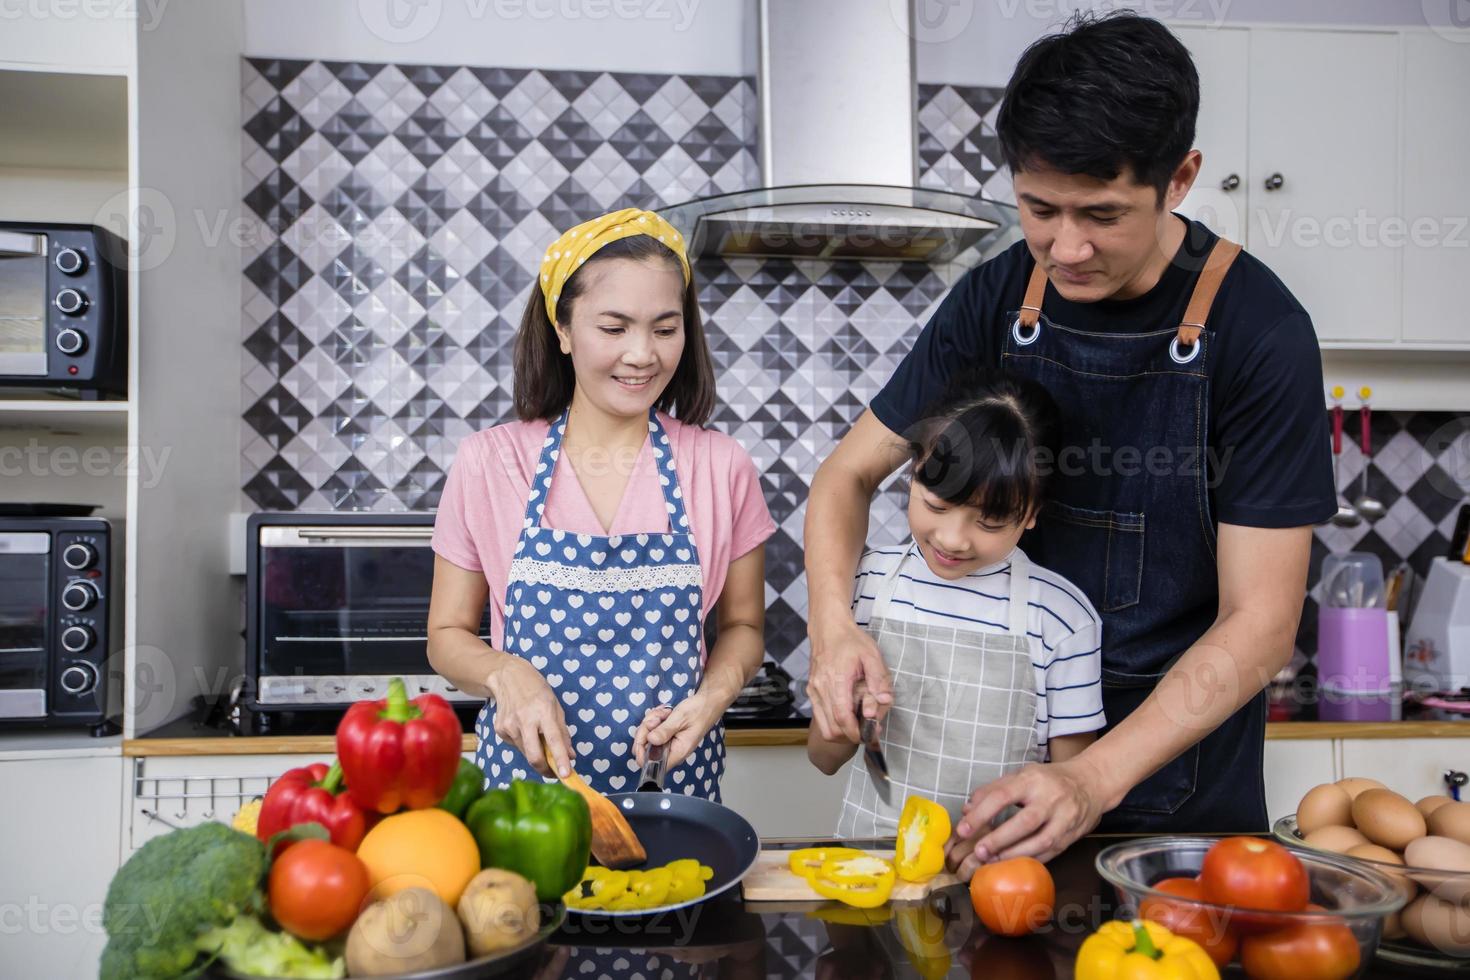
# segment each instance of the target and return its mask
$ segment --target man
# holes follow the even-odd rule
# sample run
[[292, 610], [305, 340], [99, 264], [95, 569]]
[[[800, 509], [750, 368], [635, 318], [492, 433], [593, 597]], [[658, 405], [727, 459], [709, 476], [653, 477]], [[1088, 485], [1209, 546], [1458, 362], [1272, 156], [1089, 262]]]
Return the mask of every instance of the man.
[[[948, 851], [964, 878], [985, 861], [1028, 854], [1046, 861], [1090, 830], [1246, 832], [1266, 830], [1262, 764], [1266, 684], [1289, 659], [1303, 600], [1312, 527], [1335, 512], [1319, 352], [1309, 316], [1266, 266], [1174, 212], [1198, 175], [1202, 157], [1192, 146], [1199, 100], [1197, 74], [1184, 46], [1156, 20], [1120, 14], [1080, 19], [1025, 51], [1007, 87], [997, 125], [1025, 239], [965, 275], [950, 292], [894, 375], [815, 476], [805, 526], [813, 721], [825, 738], [858, 738], [853, 689], [862, 681], [883, 713], [893, 702], [889, 673], [873, 641], [848, 612], [872, 494], [903, 459], [903, 440], [957, 369], [976, 364], [996, 365], [1044, 383], [1065, 419], [1055, 499], [1021, 543], [1031, 560], [1076, 582], [1102, 615], [1104, 736], [1074, 759], [1027, 767], [974, 790]], [[1014, 804], [1015, 815], [993, 827], [991, 822]]]

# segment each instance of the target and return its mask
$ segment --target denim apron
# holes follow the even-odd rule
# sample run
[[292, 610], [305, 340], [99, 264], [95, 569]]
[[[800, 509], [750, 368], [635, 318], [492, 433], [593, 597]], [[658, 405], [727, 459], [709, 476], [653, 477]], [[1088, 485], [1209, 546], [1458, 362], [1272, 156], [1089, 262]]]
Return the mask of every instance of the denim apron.
[[[702, 572], [674, 464], [674, 450], [655, 412], [649, 411], [649, 436], [671, 532], [608, 536], [580, 534], [540, 525], [567, 426], [566, 412], [550, 426], [532, 480], [523, 525], [510, 568], [505, 603], [504, 652], [529, 660], [560, 699], [573, 742], [575, 770], [599, 793], [634, 792], [640, 768], [633, 754], [633, 736], [647, 711], [657, 705], [674, 705], [695, 693], [702, 679]], [[487, 700], [475, 721], [479, 744], [475, 759], [492, 787], [506, 787], [513, 779], [541, 779], [516, 747], [500, 741], [494, 732], [495, 703]], [[715, 726], [682, 764], [667, 773], [668, 790], [719, 801], [719, 777], [725, 758], [723, 726]]]
[[920, 624], [908, 621], [892, 601], [905, 565], [930, 575], [913, 540], [881, 587], [867, 629], [877, 645], [892, 678], [893, 704], [882, 725], [881, 740], [892, 783], [887, 804], [877, 795], [860, 752], [852, 760], [836, 836], [850, 839], [894, 836], [906, 797], [916, 794], [944, 806], [956, 824], [973, 790], [1041, 758], [1036, 729], [1038, 701], [1033, 663], [1038, 642], [1029, 635], [1029, 561], [1019, 548], [1010, 555], [1009, 629], [987, 631]]
[[[1103, 703], [1109, 730], [1140, 706], [1171, 666], [1215, 621], [1219, 604], [1215, 522], [1211, 514], [1206, 457], [1212, 362], [1208, 316], [1214, 297], [1240, 246], [1221, 239], [1205, 261], [1182, 321], [1134, 333], [1099, 333], [1076, 330], [1048, 318], [1041, 309], [1047, 279], [1040, 265], [1034, 267], [1021, 308], [1007, 315], [1012, 325], [1002, 345], [1002, 366], [1045, 385], [1062, 410], [1063, 436], [1055, 492], [1023, 544], [1035, 561], [1066, 576], [1087, 594], [1103, 617]], [[1267, 830], [1263, 772], [1265, 695], [1263, 691], [1211, 733], [1131, 790], [1099, 826], [1102, 831], [1254, 832]]]

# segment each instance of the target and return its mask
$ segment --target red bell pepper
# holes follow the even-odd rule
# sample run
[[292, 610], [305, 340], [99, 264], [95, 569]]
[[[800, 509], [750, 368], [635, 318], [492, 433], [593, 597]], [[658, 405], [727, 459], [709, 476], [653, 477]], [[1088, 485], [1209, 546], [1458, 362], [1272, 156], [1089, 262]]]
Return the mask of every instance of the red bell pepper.
[[[347, 794], [342, 792], [343, 769], [335, 761], [330, 768], [321, 762], [289, 770], [273, 781], [263, 800], [257, 826], [257, 837], [267, 843], [274, 834], [300, 824], [315, 822], [325, 827], [332, 843], [350, 851], [356, 850], [377, 814], [368, 814]], [[277, 846], [277, 854], [294, 841], [284, 841]]]
[[347, 710], [336, 732], [336, 750], [347, 780], [347, 791], [362, 808], [388, 814], [404, 808], [421, 809], [435, 806], [448, 793], [457, 772], [461, 755], [462, 729], [457, 715], [445, 699], [435, 694], [424, 694], [409, 701], [402, 679], [392, 679], [386, 700], [356, 702]]

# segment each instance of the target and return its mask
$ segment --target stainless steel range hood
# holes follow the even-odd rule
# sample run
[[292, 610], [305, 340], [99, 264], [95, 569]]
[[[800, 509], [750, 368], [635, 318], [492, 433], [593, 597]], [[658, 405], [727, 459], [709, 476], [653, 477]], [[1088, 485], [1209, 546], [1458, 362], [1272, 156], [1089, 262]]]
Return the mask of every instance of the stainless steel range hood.
[[1016, 224], [1013, 206], [949, 191], [917, 187], [917, 137], [912, 8], [908, 0], [758, 0], [760, 44], [759, 82], [762, 188], [700, 199], [662, 210], [664, 215], [685, 234], [696, 254], [735, 257], [765, 256], [942, 262]]

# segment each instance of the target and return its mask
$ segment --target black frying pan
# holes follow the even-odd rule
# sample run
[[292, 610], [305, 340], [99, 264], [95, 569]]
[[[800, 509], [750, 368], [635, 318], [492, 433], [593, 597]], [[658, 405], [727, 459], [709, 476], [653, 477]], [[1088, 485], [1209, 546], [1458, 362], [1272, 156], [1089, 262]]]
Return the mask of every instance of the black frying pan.
[[663, 785], [665, 769], [662, 746], [652, 747], [642, 772], [638, 792], [608, 795], [608, 799], [618, 806], [647, 853], [646, 863], [637, 867], [657, 868], [679, 859], [694, 859], [714, 870], [704, 895], [694, 900], [647, 909], [620, 911], [568, 909], [569, 914], [632, 918], [646, 916], [698, 904], [735, 887], [755, 863], [760, 849], [760, 839], [749, 822], [736, 811], [708, 800], [665, 791]]

